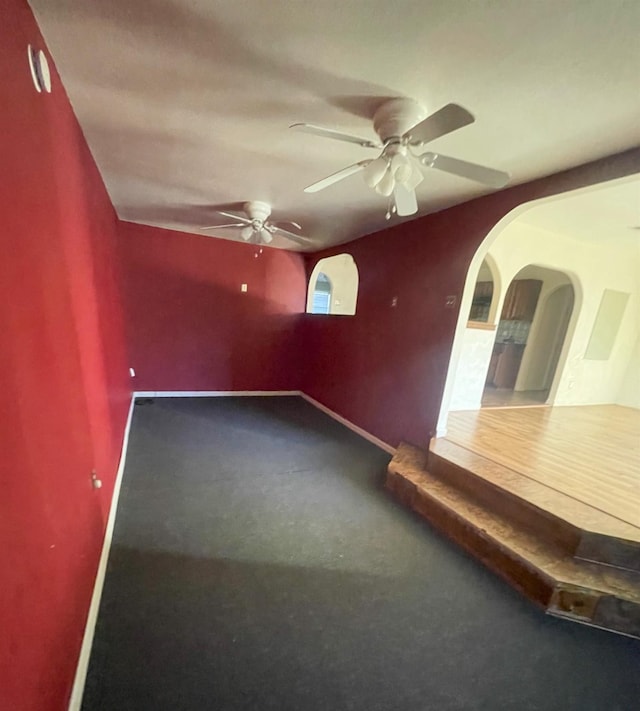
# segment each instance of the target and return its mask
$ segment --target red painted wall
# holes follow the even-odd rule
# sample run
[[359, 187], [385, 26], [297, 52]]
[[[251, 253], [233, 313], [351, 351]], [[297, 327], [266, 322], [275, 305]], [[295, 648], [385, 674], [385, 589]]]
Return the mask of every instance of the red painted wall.
[[[392, 445], [403, 440], [425, 445], [435, 431], [459, 309], [448, 309], [444, 306], [447, 295], [461, 297], [469, 264], [481, 242], [500, 219], [518, 205], [542, 197], [640, 172], [640, 149], [628, 152], [469, 202], [308, 257], [307, 270], [309, 275], [318, 259], [343, 252], [351, 253], [358, 267], [360, 281], [357, 311], [355, 317], [305, 315], [301, 331], [303, 348], [308, 366], [303, 372], [302, 390], [346, 418]], [[393, 296], [398, 299], [396, 308], [390, 305]]]
[[[256, 258], [256, 247], [247, 244], [182, 233], [130, 223], [120, 223], [120, 242], [124, 280], [130, 360], [136, 371], [135, 389], [139, 391], [174, 390], [290, 390], [299, 388], [300, 366], [297, 329], [305, 305], [306, 281], [303, 258], [298, 254], [267, 248]], [[241, 283], [249, 285], [246, 293], [241, 292]]]
[[[0, 708], [18, 711], [64, 710], [70, 693], [102, 543], [105, 522], [120, 451], [130, 395], [116, 262], [116, 217], [52, 62], [53, 93], [39, 96], [33, 86], [27, 61], [27, 43], [44, 49], [44, 43], [25, 0], [0, 0], [0, 239], [3, 247], [0, 262], [0, 390], [3, 396], [0, 429]], [[89, 474], [96, 468], [105, 485], [100, 491], [92, 489]]]

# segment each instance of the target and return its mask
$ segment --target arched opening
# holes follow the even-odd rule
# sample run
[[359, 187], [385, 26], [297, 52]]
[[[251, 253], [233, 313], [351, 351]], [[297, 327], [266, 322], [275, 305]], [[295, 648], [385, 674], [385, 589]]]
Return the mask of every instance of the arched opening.
[[318, 314], [330, 314], [332, 287], [331, 282], [328, 276], [322, 272], [320, 272], [317, 277], [315, 284], [312, 299], [311, 313]]
[[516, 274], [510, 284], [505, 296], [493, 346], [481, 402], [481, 407], [493, 407], [533, 405], [546, 403], [562, 350], [574, 304], [574, 290], [568, 275], [563, 272], [535, 265], [527, 265]]
[[572, 283], [566, 283], [552, 290], [545, 298], [541, 297], [538, 311], [529, 336], [529, 348], [523, 359], [516, 384], [516, 390], [549, 393], [551, 390], [566, 337], [575, 301], [575, 293]]
[[[559, 293], [553, 294], [554, 289], [541, 290], [538, 303], [541, 328], [529, 326], [528, 345], [516, 377], [515, 391], [533, 386], [548, 391], [546, 403], [550, 405], [580, 405], [604, 403], [619, 403], [636, 407], [640, 404], [640, 392], [634, 387], [635, 379], [627, 376], [634, 346], [638, 338], [637, 319], [640, 312], [640, 285], [637, 266], [637, 236], [627, 226], [633, 222], [624, 207], [635, 204], [639, 176], [635, 175], [522, 204], [503, 217], [489, 233], [474, 255], [465, 282], [436, 433], [438, 437], [446, 435], [448, 412], [463, 410], [479, 410], [506, 295], [506, 286], [527, 266], [554, 270], [563, 274], [564, 284], [556, 283]], [[621, 326], [609, 337], [610, 355], [606, 360], [592, 360], [587, 351], [602, 296], [608, 289], [628, 295], [626, 309], [619, 308]], [[468, 320], [483, 260], [489, 264], [494, 278], [493, 298], [487, 323]], [[539, 332], [555, 333], [554, 347], [544, 360], [542, 352], [534, 347]], [[557, 312], [564, 313], [564, 322]]]
[[469, 314], [469, 321], [479, 323], [487, 323], [489, 320], [492, 300], [494, 293], [494, 280], [492, 272], [488, 262], [485, 258], [481, 264], [476, 282], [471, 306]]
[[344, 253], [319, 260], [314, 268], [309, 281], [306, 313], [332, 315], [355, 315], [356, 309], [359, 280], [358, 270], [353, 257], [349, 254]]

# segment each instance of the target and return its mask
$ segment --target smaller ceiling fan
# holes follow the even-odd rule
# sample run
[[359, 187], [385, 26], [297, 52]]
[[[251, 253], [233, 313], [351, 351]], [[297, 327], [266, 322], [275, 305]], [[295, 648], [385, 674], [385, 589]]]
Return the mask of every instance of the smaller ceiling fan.
[[379, 138], [377, 141], [306, 123], [294, 123], [289, 128], [319, 136], [356, 144], [366, 148], [382, 149], [378, 158], [362, 160], [306, 187], [304, 192], [313, 193], [328, 187], [356, 173], [362, 172], [367, 185], [383, 196], [392, 197], [395, 211], [400, 215], [411, 215], [417, 213], [418, 208], [415, 190], [424, 178], [422, 168], [432, 168], [498, 188], [504, 187], [511, 177], [508, 173], [432, 152], [417, 153], [425, 144], [474, 122], [474, 116], [462, 106], [451, 103], [428, 116], [422, 106], [411, 99], [399, 98], [384, 102], [374, 113], [373, 127]]
[[271, 213], [271, 206], [267, 203], [259, 201], [244, 202], [243, 209], [247, 216], [236, 215], [223, 211], [216, 212], [223, 216], [237, 221], [233, 223], [207, 226], [199, 229], [206, 230], [239, 228], [242, 239], [247, 242], [251, 241], [266, 244], [271, 244], [274, 235], [279, 235], [289, 240], [305, 246], [312, 244], [312, 239], [283, 228], [281, 225], [289, 225], [298, 230], [302, 229], [298, 223], [286, 220], [272, 222], [268, 220]]

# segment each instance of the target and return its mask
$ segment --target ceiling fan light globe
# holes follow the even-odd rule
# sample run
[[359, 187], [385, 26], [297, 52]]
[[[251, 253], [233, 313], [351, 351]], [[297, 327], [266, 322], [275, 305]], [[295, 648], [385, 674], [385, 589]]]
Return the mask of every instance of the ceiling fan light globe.
[[378, 193], [383, 196], [387, 197], [391, 195], [394, 189], [395, 185], [395, 178], [390, 168], [385, 173], [375, 188]]
[[408, 163], [403, 163], [396, 168], [395, 173], [395, 178], [399, 183], [404, 184], [411, 180], [412, 175], [413, 171], [413, 167]]
[[388, 160], [383, 156], [381, 156], [374, 160], [364, 169], [363, 174], [365, 182], [370, 188], [375, 188], [382, 179], [387, 171], [388, 165]]
[[260, 235], [262, 240], [265, 244], [270, 244], [273, 238], [272, 234], [267, 228], [263, 227], [260, 231]]
[[240, 234], [243, 240], [248, 241], [252, 236], [254, 231], [252, 226], [246, 226], [248, 227], [244, 227], [241, 231]]
[[424, 175], [420, 169], [417, 165], [411, 165], [410, 168], [410, 172], [408, 177], [404, 180], [398, 182], [402, 182], [403, 187], [410, 191], [412, 191], [416, 189], [424, 179]]
[[391, 168], [394, 174], [397, 174], [398, 171], [410, 166], [409, 161], [406, 155], [406, 150], [405, 154], [398, 152], [392, 157], [391, 162]]

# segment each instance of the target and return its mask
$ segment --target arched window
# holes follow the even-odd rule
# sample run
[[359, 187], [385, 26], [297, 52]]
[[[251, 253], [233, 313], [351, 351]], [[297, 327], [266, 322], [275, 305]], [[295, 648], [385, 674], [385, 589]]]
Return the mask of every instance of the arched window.
[[307, 312], [317, 314], [346, 315], [354, 315], [356, 311], [359, 277], [357, 267], [351, 255], [345, 253], [319, 260], [311, 275], [308, 289]]
[[480, 322], [488, 322], [494, 290], [494, 279], [490, 267], [485, 259], [481, 264], [476, 283], [472, 303], [469, 315], [469, 321]]
[[320, 272], [317, 277], [313, 295], [311, 313], [318, 314], [329, 314], [331, 305], [331, 294], [332, 290], [331, 286], [331, 282], [324, 272]]

